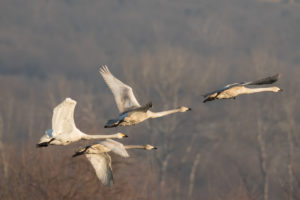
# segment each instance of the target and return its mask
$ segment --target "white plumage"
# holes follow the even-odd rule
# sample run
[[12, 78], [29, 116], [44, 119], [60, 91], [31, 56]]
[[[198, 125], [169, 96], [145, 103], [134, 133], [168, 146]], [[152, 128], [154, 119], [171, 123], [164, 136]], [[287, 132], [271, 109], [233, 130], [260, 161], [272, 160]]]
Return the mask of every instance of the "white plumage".
[[127, 111], [127, 110], [135, 108], [140, 107], [140, 105], [136, 99], [133, 93], [133, 91], [131, 87], [125, 84], [113, 76], [106, 65], [105, 65], [100, 68], [100, 73], [107, 84], [111, 90], [113, 94], [118, 108], [120, 113]]
[[115, 138], [119, 138], [128, 137], [122, 133], [118, 133], [110, 135], [89, 135], [82, 132], [76, 127], [74, 120], [74, 110], [76, 105], [76, 101], [70, 98], [66, 98], [64, 101], [54, 108], [53, 112], [52, 121], [52, 129], [46, 131], [42, 137], [37, 145], [39, 147], [44, 147], [50, 144], [57, 145], [67, 145], [82, 139], [96, 139]]

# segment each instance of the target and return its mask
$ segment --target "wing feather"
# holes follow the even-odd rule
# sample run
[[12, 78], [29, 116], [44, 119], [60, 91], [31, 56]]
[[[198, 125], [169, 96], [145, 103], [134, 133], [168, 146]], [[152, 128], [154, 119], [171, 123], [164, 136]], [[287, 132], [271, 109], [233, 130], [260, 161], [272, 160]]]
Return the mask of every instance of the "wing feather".
[[97, 176], [102, 183], [106, 186], [111, 186], [113, 183], [113, 177], [111, 165], [111, 160], [110, 156], [106, 153], [102, 153], [98, 154], [85, 154], [88, 160], [89, 160], [93, 167], [95, 171]]
[[213, 94], [222, 92], [226, 90], [235, 86], [240, 85], [239, 83], [232, 83], [234, 84], [229, 84], [222, 88], [209, 93], [204, 94], [203, 97], [206, 98], [211, 95]]
[[276, 74], [272, 76], [271, 76], [255, 81], [248, 82], [244, 83], [240, 83], [245, 86], [246, 85], [258, 85], [271, 84], [279, 80], [280, 76], [280, 74]]
[[53, 113], [52, 122], [53, 136], [56, 137], [54, 136], [58, 133], [68, 133], [72, 132], [75, 127], [74, 116], [74, 110], [76, 105], [76, 101], [70, 98], [66, 98], [64, 101], [54, 108]]
[[105, 141], [101, 141], [100, 144], [110, 149], [110, 150], [116, 154], [117, 154], [123, 157], [129, 157], [129, 155], [124, 146], [122, 143], [115, 141], [111, 139], [106, 139]]
[[112, 75], [112, 73], [111, 73], [106, 65], [104, 65], [100, 67], [99, 71], [106, 83], [108, 85], [111, 90], [113, 94], [118, 108], [121, 113], [129, 109], [135, 108], [140, 106], [134, 95], [131, 87], [125, 84]]

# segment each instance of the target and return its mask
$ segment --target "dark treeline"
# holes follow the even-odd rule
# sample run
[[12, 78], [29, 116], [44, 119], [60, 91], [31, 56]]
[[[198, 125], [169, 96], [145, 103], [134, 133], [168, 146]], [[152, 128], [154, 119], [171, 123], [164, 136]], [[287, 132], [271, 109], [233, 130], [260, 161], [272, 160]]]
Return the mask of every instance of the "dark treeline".
[[[255, 200], [300, 199], [300, 142], [299, 131], [300, 109], [297, 104], [300, 99], [299, 89], [300, 15], [298, 1], [262, 0], [240, 0], [218, 1], [214, 0], [188, 1], [125, 1], [49, 1], [31, 0], [22, 2], [11, 0], [1, 2], [0, 27], [0, 199], [190, 199]], [[42, 149], [36, 149], [35, 145], [46, 129], [51, 128], [52, 109], [66, 97], [76, 99], [75, 122], [80, 130], [89, 133], [112, 133], [120, 131], [128, 134], [129, 138], [122, 140], [123, 144], [152, 144], [158, 147], [157, 151], [130, 151], [131, 158], [125, 159], [112, 155], [115, 184], [109, 188], [104, 187], [97, 178], [92, 167], [84, 157], [74, 158], [70, 157], [78, 147], [90, 143], [85, 141], [65, 146], [52, 146]], [[183, 105], [193, 108], [192, 112], [175, 114], [159, 119], [149, 120], [135, 126], [110, 129], [103, 129], [106, 120], [115, 117], [118, 112], [111, 93], [98, 72], [99, 64], [107, 64], [114, 75], [132, 87], [137, 98], [141, 104], [153, 101], [153, 112]], [[203, 104], [201, 95], [229, 83], [254, 80], [281, 72], [282, 78], [275, 84], [285, 91], [277, 94], [265, 93], [239, 97], [235, 100], [216, 101]]]

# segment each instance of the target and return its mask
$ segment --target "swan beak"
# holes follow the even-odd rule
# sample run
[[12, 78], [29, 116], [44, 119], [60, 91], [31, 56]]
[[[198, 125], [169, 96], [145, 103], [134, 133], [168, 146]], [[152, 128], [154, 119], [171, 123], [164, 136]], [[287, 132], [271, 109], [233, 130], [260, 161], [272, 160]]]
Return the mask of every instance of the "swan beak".
[[189, 108], [188, 107], [188, 111], [191, 111], [193, 109]]
[[154, 147], [152, 148], [156, 150], [157, 148], [158, 147]]
[[123, 138], [127, 138], [129, 136], [127, 135], [122, 133]]
[[280, 89], [279, 92], [283, 92], [283, 89]]

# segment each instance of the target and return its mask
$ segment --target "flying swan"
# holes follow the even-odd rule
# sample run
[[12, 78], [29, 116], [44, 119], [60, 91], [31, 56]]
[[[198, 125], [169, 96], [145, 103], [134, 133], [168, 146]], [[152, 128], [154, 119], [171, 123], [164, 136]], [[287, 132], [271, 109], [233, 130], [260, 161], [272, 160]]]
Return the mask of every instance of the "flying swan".
[[53, 111], [52, 122], [52, 129], [46, 130], [44, 134], [37, 145], [37, 147], [46, 147], [49, 145], [67, 145], [74, 142], [78, 141], [82, 139], [86, 140], [93, 139], [119, 138], [120, 139], [128, 136], [122, 133], [118, 133], [110, 135], [89, 135], [82, 132], [76, 127], [74, 120], [74, 110], [76, 105], [76, 101], [70, 98], [66, 98], [63, 102], [56, 106]]
[[277, 74], [266, 78], [255, 81], [247, 82], [235, 83], [227, 85], [223, 88], [206, 94], [202, 96], [205, 98], [203, 102], [204, 103], [208, 101], [212, 101], [216, 99], [234, 99], [239, 95], [245, 94], [249, 94], [261, 92], [278, 92], [283, 90], [277, 87], [260, 87], [254, 88], [246, 87], [244, 86], [257, 85], [272, 84], [278, 80], [281, 74]]
[[147, 145], [124, 145], [120, 143], [110, 139], [106, 139], [105, 141], [102, 141], [96, 144], [85, 146], [87, 147], [81, 148], [72, 156], [75, 157], [84, 154], [86, 154], [85, 155], [92, 165], [95, 171], [97, 176], [102, 183], [106, 186], [111, 186], [113, 183], [113, 176], [111, 164], [111, 158], [108, 153], [109, 152], [111, 151], [123, 157], [129, 157], [129, 155], [126, 150], [127, 149], [142, 149], [149, 150], [158, 149], [155, 147], [147, 144]]
[[113, 76], [106, 65], [102, 65], [99, 70], [100, 73], [107, 84], [111, 90], [113, 94], [118, 108], [120, 113], [119, 116], [115, 119], [110, 120], [106, 123], [105, 128], [109, 128], [113, 127], [134, 125], [139, 123], [149, 118], [156, 118], [179, 112], [185, 112], [191, 110], [191, 109], [183, 106], [177, 109], [170, 110], [159, 112], [152, 112], [149, 110], [152, 106], [151, 102], [141, 106], [138, 102], [134, 95], [131, 87], [125, 84]]

